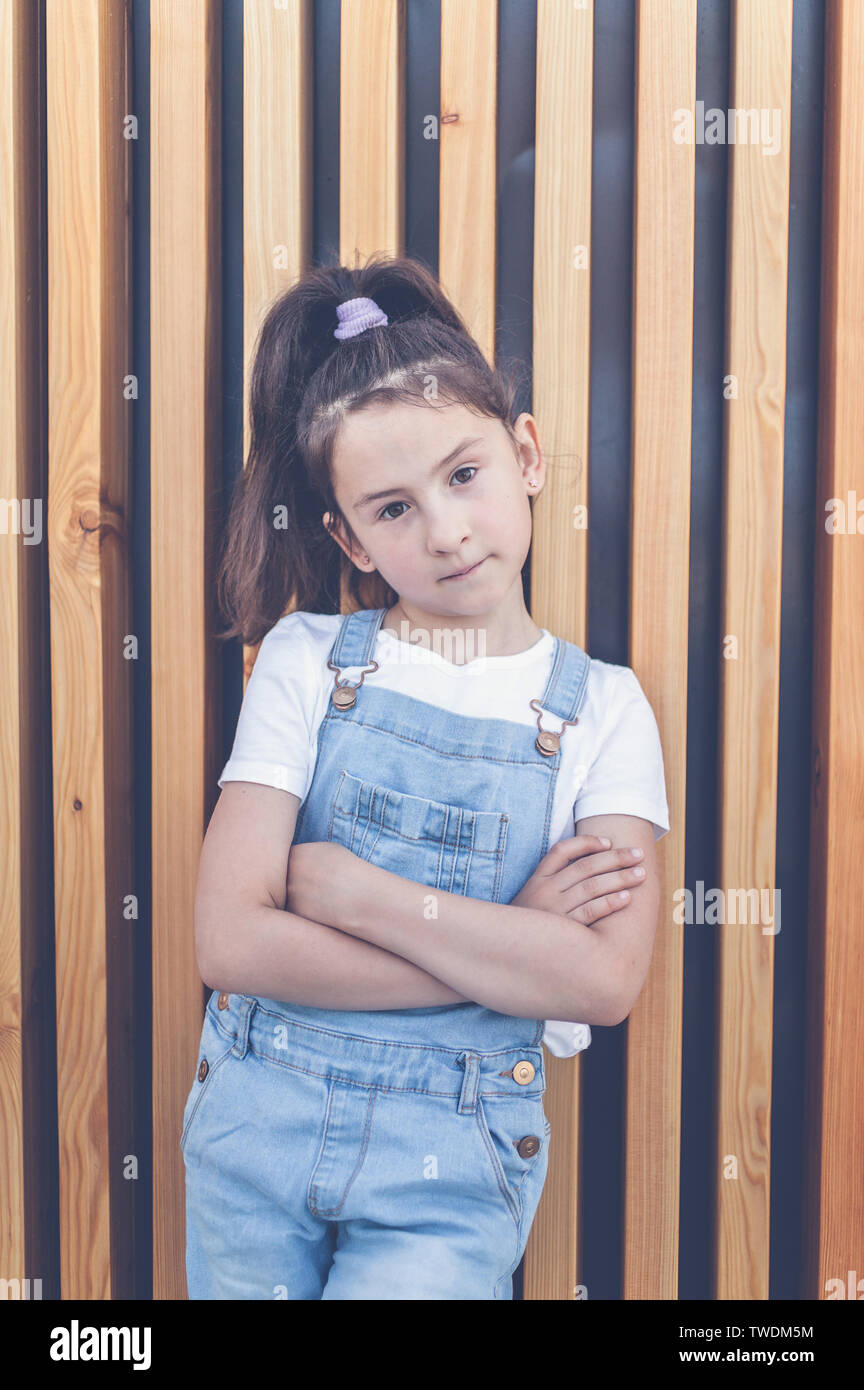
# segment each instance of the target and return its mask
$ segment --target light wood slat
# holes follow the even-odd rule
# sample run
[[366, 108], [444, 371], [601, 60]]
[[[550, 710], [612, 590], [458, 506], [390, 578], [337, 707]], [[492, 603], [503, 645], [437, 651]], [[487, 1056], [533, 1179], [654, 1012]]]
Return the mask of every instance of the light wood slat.
[[[533, 505], [531, 608], [536, 623], [584, 647], [587, 606], [587, 532], [577, 508], [588, 508], [590, 293], [593, 61], [593, 16], [591, 8], [581, 10], [550, 0], [538, 0], [537, 21], [534, 259], [533, 410], [547, 466], [545, 486]], [[579, 1160], [581, 1130], [581, 1056], [558, 1059], [546, 1051], [547, 1086], [546, 1107], [553, 1133], [547, 1178], [525, 1255], [524, 1298], [572, 1300], [579, 1277], [581, 1190]]]
[[[405, 17], [404, 0], [342, 0], [340, 42], [340, 261], [355, 268], [376, 251], [396, 256], [404, 253], [404, 113]], [[340, 609], [345, 614], [359, 607], [348, 588], [352, 565], [344, 555], [340, 557]]]
[[641, 0], [637, 13], [635, 201], [634, 216], [632, 500], [630, 595], [630, 662], [654, 710], [661, 736], [671, 829], [657, 852], [662, 887], [655, 947], [648, 979], [627, 1024], [627, 1064], [623, 1298], [628, 1299], [677, 1299], [682, 1032], [683, 928], [673, 919], [676, 886], [684, 883], [688, 637], [689, 533], [694, 254], [695, 145], [673, 139], [673, 112], [695, 109], [697, 0]]
[[[720, 948], [717, 1028], [718, 1076], [715, 1169], [717, 1225], [715, 1295], [719, 1300], [769, 1298], [770, 1134], [774, 940], [769, 923], [760, 920], [763, 897], [770, 914], [774, 906], [779, 688], [782, 513], [788, 247], [792, 0], [750, 0], [734, 7], [730, 109], [780, 110], [780, 151], [769, 156], [759, 142], [735, 143], [730, 150], [727, 345], [725, 371], [738, 381], [738, 397], [725, 402], [724, 593], [720, 755], [719, 874], [728, 919], [717, 927]], [[760, 907], [742, 923], [731, 923], [734, 902], [744, 904], [755, 889]], [[725, 655], [728, 641], [737, 643], [736, 656]]]
[[49, 452], [48, 540], [50, 576], [61, 1256], [62, 1297], [97, 1300], [122, 1295], [111, 1260], [120, 1235], [111, 1222], [110, 1192], [124, 1182], [118, 1154], [128, 1152], [131, 1084], [130, 1045], [131, 937], [122, 899], [135, 888], [131, 875], [131, 665], [124, 657], [124, 636], [131, 631], [127, 528], [130, 487], [130, 402], [124, 398], [124, 378], [130, 370], [128, 208], [130, 188], [130, 147], [122, 127], [130, 107], [128, 9], [120, 0], [47, 1], [46, 12], [48, 240]]
[[[864, 432], [864, 255], [860, 237], [864, 219], [864, 92], [864, 6], [833, 0], [827, 11], [825, 91], [826, 107], [822, 264], [819, 463], [815, 500], [816, 578], [813, 708], [808, 1056], [807, 1136], [809, 1223], [803, 1299], [863, 1298], [864, 1286], [864, 1186], [861, 1179], [861, 1138], [864, 1131], [864, 1088], [861, 1081], [860, 1041], [864, 1032], [864, 885], [864, 739], [861, 714], [864, 698], [864, 520], [848, 507], [864, 503], [864, 469], [860, 457]], [[843, 503], [845, 529], [828, 533], [838, 511], [835, 498]]]
[[468, 6], [460, 0], [441, 0], [439, 235], [439, 277], [442, 287], [462, 316], [488, 361], [494, 361], [496, 246], [497, 0], [475, 0]]
[[[276, 8], [270, 0], [245, 0], [243, 34], [243, 283], [244, 355], [243, 457], [245, 466], [250, 445], [249, 390], [254, 353], [262, 320], [273, 300], [292, 286], [310, 264], [312, 239], [313, 17], [311, 0], [286, 0], [285, 8]], [[244, 692], [260, 643], [243, 647], [243, 682]]]
[[0, 785], [3, 833], [0, 845], [0, 1227], [0, 1275], [10, 1280], [43, 1277], [43, 1296], [48, 1298], [46, 1249], [40, 1264], [33, 1260], [34, 1231], [25, 1227], [25, 1166], [34, 1182], [46, 1182], [40, 1159], [41, 1132], [27, 1124], [28, 1110], [39, 1103], [39, 1074], [32, 1069], [38, 1042], [25, 1014], [38, 982], [34, 974], [47, 912], [43, 840], [51, 809], [40, 781], [44, 762], [45, 670], [41, 658], [46, 628], [44, 500], [41, 467], [44, 446], [39, 358], [41, 348], [39, 203], [36, 176], [39, 165], [38, 64], [38, 11], [19, 0], [0, 0], [0, 245], [5, 249], [0, 261], [0, 436], [6, 444], [0, 455], [0, 649], [0, 758], [5, 774]]
[[212, 634], [215, 617], [214, 540], [222, 521], [218, 511], [221, 434], [221, 5], [212, 0], [150, 0], [151, 131], [151, 507], [153, 1051], [154, 1297], [184, 1298], [184, 1165], [179, 1143], [184, 1102], [192, 1082], [200, 1035], [202, 989], [194, 950], [194, 894], [200, 847], [215, 797], [221, 747], [219, 653]]
[[404, 60], [405, 24], [404, 0], [342, 0], [340, 53], [340, 251], [342, 263], [351, 266], [380, 250], [392, 255], [402, 254], [404, 238]]

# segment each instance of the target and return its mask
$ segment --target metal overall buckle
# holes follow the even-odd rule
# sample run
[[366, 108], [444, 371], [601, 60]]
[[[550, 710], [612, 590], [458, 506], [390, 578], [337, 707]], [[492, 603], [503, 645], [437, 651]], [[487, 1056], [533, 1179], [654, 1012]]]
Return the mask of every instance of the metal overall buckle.
[[360, 679], [355, 685], [346, 680], [340, 683], [341, 669], [328, 659], [327, 667], [337, 673], [334, 679], [334, 688], [331, 693], [331, 702], [337, 709], [348, 709], [354, 706], [356, 699], [356, 691], [363, 682], [366, 674], [378, 669], [378, 663], [374, 661], [369, 665], [363, 668]]
[[550, 757], [559, 751], [561, 738], [566, 726], [578, 723], [578, 716], [572, 720], [563, 719], [562, 727], [558, 732], [543, 730], [541, 722], [542, 712], [538, 699], [533, 699], [529, 702], [532, 709], [538, 712], [537, 724], [540, 731], [535, 741], [535, 746], [542, 755]]

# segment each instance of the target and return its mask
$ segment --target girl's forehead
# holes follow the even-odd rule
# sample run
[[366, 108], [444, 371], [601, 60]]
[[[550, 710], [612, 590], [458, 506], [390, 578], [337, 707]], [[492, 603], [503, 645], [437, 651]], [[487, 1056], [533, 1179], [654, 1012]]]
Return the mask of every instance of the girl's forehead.
[[477, 415], [463, 406], [408, 406], [398, 403], [390, 406], [372, 407], [347, 417], [340, 428], [334, 442], [333, 457], [334, 482], [352, 480], [359, 468], [365, 473], [377, 465], [417, 469], [424, 473], [444, 459], [464, 441], [490, 441], [502, 427], [499, 421]]

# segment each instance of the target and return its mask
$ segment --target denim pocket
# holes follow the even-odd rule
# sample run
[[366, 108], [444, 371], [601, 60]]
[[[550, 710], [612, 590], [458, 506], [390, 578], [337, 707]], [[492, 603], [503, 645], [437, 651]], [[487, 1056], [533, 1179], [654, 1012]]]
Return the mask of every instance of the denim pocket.
[[358, 778], [342, 769], [332, 802], [327, 838], [342, 844], [358, 857], [429, 887], [493, 902], [499, 899], [509, 823], [508, 813], [456, 806], [411, 794]]
[[[205, 1011], [195, 1075], [184, 1109], [180, 1146], [184, 1154], [188, 1144], [190, 1132], [199, 1116], [206, 1097], [212, 1094], [214, 1080], [232, 1053], [236, 1037], [225, 1033], [220, 1025], [215, 1022], [209, 1006]], [[202, 1063], [207, 1063], [205, 1075], [201, 1077]]]
[[[521, 1228], [523, 1216], [522, 1197], [525, 1179], [540, 1169], [545, 1173], [550, 1126], [544, 1112], [541, 1093], [530, 1097], [477, 1098], [477, 1117], [497, 1186], [506, 1199], [517, 1228]], [[530, 1143], [532, 1139], [540, 1141], [537, 1147]], [[539, 1191], [533, 1205], [539, 1200]]]

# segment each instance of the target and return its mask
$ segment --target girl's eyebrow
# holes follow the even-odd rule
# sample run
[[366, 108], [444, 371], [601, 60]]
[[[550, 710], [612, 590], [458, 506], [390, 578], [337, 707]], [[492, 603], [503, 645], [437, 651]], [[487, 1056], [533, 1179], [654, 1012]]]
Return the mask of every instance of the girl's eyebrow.
[[[482, 437], [466, 437], [443, 459], [433, 467], [429, 474], [430, 478], [452, 462], [464, 449], [484, 442]], [[379, 500], [405, 490], [405, 484], [378, 492], [365, 494], [353, 505], [353, 510], [358, 511], [371, 502]]]

